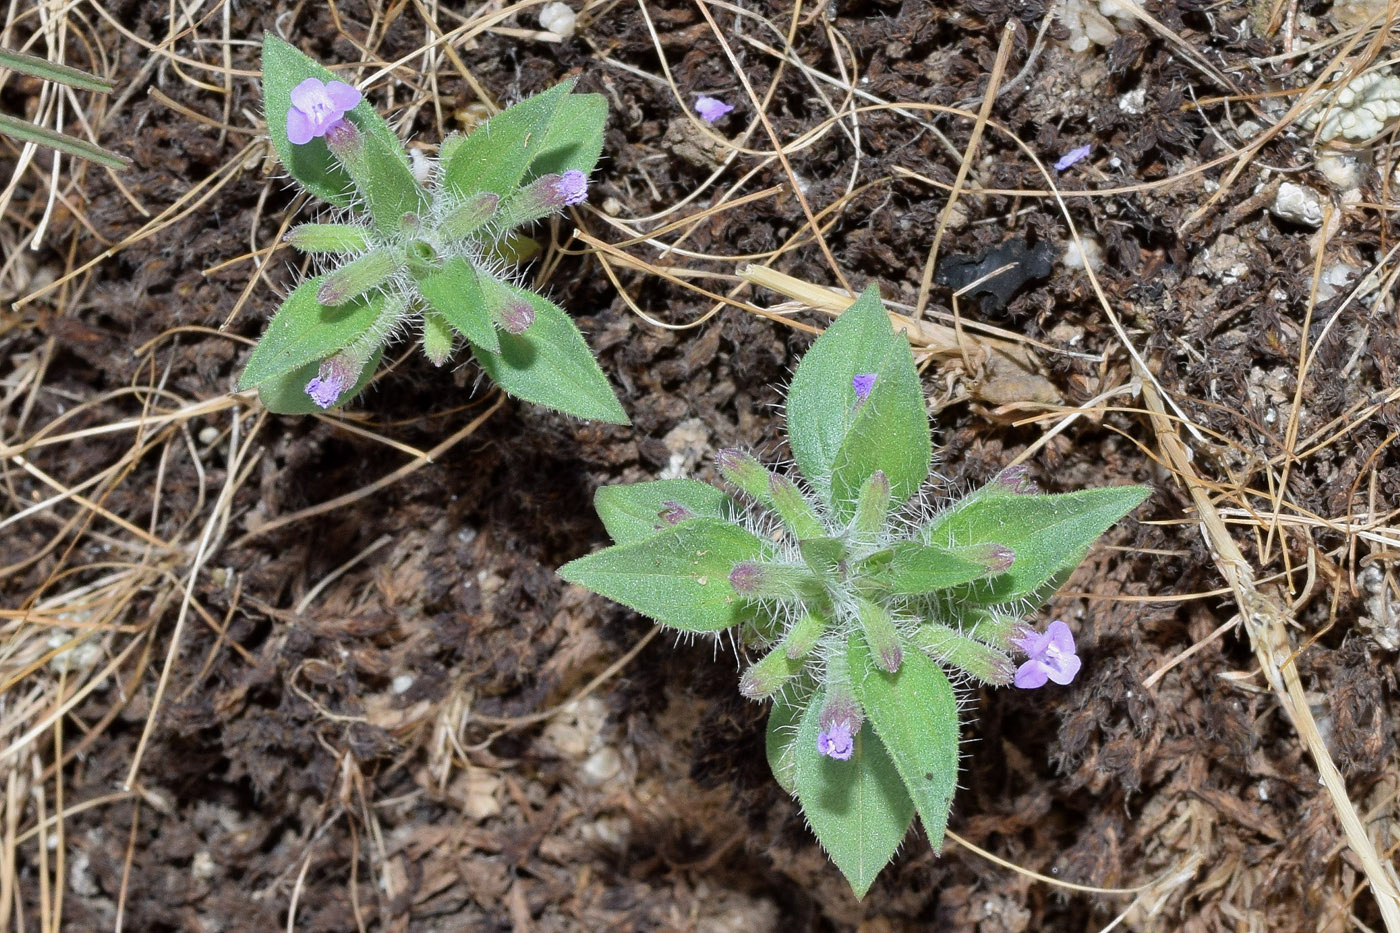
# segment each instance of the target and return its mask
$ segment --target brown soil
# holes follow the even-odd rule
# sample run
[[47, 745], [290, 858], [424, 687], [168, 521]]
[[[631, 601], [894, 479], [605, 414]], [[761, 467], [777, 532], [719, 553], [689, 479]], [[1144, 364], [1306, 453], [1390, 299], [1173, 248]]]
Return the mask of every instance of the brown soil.
[[[23, 176], [7, 212], [3, 298], [24, 300], [0, 328], [1, 521], [5, 818], [0, 917], [25, 929], [234, 931], [297, 930], [1101, 930], [1125, 909], [1130, 930], [1338, 930], [1383, 922], [1311, 756], [1238, 627], [1210, 636], [1239, 612], [1183, 481], [1170, 474], [1140, 396], [1128, 390], [1093, 405], [1028, 460], [1047, 490], [1146, 481], [1156, 495], [1097, 548], [1044, 616], [1072, 619], [1087, 667], [1072, 691], [970, 695], [963, 777], [949, 828], [1022, 870], [1118, 893], [1059, 888], [950, 841], [939, 855], [914, 833], [863, 902], [857, 902], [766, 770], [762, 708], [739, 697], [732, 654], [677, 640], [617, 606], [562, 584], [552, 569], [605, 541], [589, 503], [594, 488], [677, 470], [711, 479], [713, 450], [739, 444], [779, 455], [781, 388], [808, 340], [798, 329], [731, 307], [690, 330], [653, 327], [621, 299], [596, 255], [552, 252], [547, 289], [585, 328], [635, 425], [593, 426], [510, 401], [464, 433], [492, 402], [468, 366], [445, 373], [410, 352], [343, 419], [266, 417], [253, 400], [228, 395], [254, 338], [294, 276], [282, 251], [257, 271], [244, 253], [273, 245], [296, 200], [259, 135], [257, 79], [225, 68], [257, 70], [256, 40], [273, 28], [325, 62], [406, 61], [370, 91], [426, 145], [478, 98], [453, 61], [422, 69], [425, 5], [245, 3], [215, 8], [191, 32], [163, 5], [124, 0], [70, 21], [107, 59], [68, 59], [116, 78], [119, 98], [93, 110], [102, 141], [134, 160], [121, 176], [64, 162], [57, 205], [39, 252], [26, 247], [49, 198], [48, 154]], [[922, 110], [945, 138], [888, 109], [828, 120], [847, 93], [763, 52], [792, 28], [792, 58], [884, 101], [978, 109], [1008, 19], [1021, 24], [992, 116], [1047, 163], [1088, 142], [1093, 155], [1054, 178], [1065, 192], [1179, 182], [1066, 202], [1075, 224], [1103, 242], [1101, 281], [1118, 333], [1083, 273], [1059, 265], [1001, 308], [958, 301], [958, 312], [1042, 345], [1017, 379], [935, 353], [925, 379], [951, 483], [976, 484], [1039, 441], [1060, 419], [1047, 400], [1077, 407], [1134, 378], [1126, 337], [1192, 426], [1181, 433], [1221, 509], [1257, 578], [1292, 605], [1292, 637], [1310, 711], [1382, 856], [1388, 859], [1399, 782], [1391, 701], [1400, 601], [1390, 504], [1400, 499], [1399, 327], [1391, 294], [1325, 296], [1309, 314], [1317, 232], [1271, 215], [1268, 166], [1328, 193], [1306, 133], [1280, 133], [1228, 182], [1233, 161], [1195, 172], [1238, 144], [1229, 121], [1273, 125], [1274, 103], [1191, 103], [1297, 85], [1270, 57], [1289, 37], [1254, 38], [1243, 3], [1149, 3], [1165, 32], [1129, 28], [1109, 49], [1071, 54], [1055, 25], [1019, 82], [1048, 4], [1035, 0], [853, 2], [757, 11], [779, 30], [709, 7], [754, 89], [776, 88], [765, 114], [785, 143], [827, 122], [826, 134], [788, 158], [813, 211], [843, 201], [822, 229], [842, 275], [913, 305], [947, 195], [906, 172], [952, 184], [973, 121]], [[683, 102], [711, 93], [739, 104], [718, 130], [732, 140], [755, 111], [699, 5], [644, 8], [601, 5], [563, 43], [488, 31], [453, 47], [477, 86], [505, 104], [573, 74], [612, 103], [605, 157], [579, 228], [610, 243], [625, 239], [600, 210], [628, 221], [667, 209], [702, 184], [725, 152], [684, 118], [660, 67], [663, 53]], [[656, 271], [701, 270], [696, 283], [723, 293], [749, 257], [818, 286], [836, 283], [791, 188], [690, 224], [681, 255], [627, 246], [652, 272], [611, 264], [631, 303], [673, 325], [699, 321], [713, 302]], [[1053, 198], [977, 191], [1045, 188], [1045, 177], [1005, 133], [988, 128], [939, 253], [974, 255], [1015, 235], [1065, 248], [1069, 230]], [[1386, 263], [1394, 235], [1385, 150], [1323, 246], [1325, 262]], [[703, 196], [665, 219], [695, 215], [755, 168], [736, 195], [790, 181], [778, 161], [741, 153]], [[41, 85], [12, 78], [2, 92], [6, 112], [33, 112]], [[1299, 2], [1301, 36], [1327, 5]], [[952, 294], [937, 286], [929, 312], [953, 312]], [[770, 307], [773, 293], [745, 288], [740, 297]], [[534, 30], [534, 8], [502, 22]], [[1219, 183], [1225, 193], [1184, 231]], [[772, 151], [762, 126], [745, 145]]]

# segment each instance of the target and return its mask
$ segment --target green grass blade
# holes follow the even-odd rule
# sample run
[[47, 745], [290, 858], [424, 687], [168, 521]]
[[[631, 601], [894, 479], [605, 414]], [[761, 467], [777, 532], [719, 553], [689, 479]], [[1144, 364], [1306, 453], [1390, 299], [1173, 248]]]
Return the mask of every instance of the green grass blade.
[[0, 49], [0, 68], [5, 68], [48, 81], [90, 91], [109, 93], [115, 89], [114, 82], [68, 66], [22, 52]]
[[39, 125], [0, 114], [0, 133], [24, 141], [43, 146], [117, 170], [127, 168], [130, 160], [87, 141], [48, 129]]

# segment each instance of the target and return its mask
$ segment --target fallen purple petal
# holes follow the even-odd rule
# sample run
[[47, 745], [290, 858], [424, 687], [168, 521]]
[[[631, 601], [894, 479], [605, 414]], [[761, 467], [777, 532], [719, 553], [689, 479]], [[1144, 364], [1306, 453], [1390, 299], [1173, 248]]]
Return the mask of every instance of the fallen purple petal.
[[1058, 172], [1064, 171], [1076, 163], [1089, 155], [1092, 149], [1092, 145], [1084, 145], [1070, 151], [1053, 164], [1054, 169]]
[[331, 127], [341, 120], [345, 113], [360, 103], [362, 94], [350, 85], [340, 81], [324, 82], [316, 78], [307, 78], [292, 89], [290, 96], [291, 106], [288, 111], [286, 129], [288, 140], [295, 145], [303, 145], [315, 138], [324, 136]]
[[733, 106], [717, 98], [706, 96], [701, 96], [696, 100], [695, 109], [697, 114], [708, 123], [714, 123], [733, 111]]

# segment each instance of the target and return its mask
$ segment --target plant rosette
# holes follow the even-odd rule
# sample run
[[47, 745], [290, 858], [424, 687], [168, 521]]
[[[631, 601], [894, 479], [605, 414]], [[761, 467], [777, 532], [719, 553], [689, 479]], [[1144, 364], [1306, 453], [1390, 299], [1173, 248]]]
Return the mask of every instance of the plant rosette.
[[374, 372], [386, 345], [401, 333], [417, 331], [425, 355], [436, 365], [445, 364], [464, 343], [487, 376], [510, 395], [578, 417], [626, 425], [628, 419], [575, 323], [559, 306], [521, 284], [516, 260], [532, 243], [515, 229], [549, 217], [587, 199], [588, 177], [600, 157], [608, 104], [600, 94], [574, 94], [569, 80], [498, 113], [468, 135], [452, 134], [441, 145], [438, 159], [417, 174], [403, 143], [359, 91], [280, 39], [268, 35], [263, 45], [263, 88], [269, 136], [278, 156], [296, 183], [331, 206], [330, 218], [293, 227], [285, 239], [311, 258], [316, 272], [288, 294], [247, 362], [238, 389], [257, 388], [265, 405], [274, 412], [297, 415], [340, 406], [357, 396]]
[[561, 577], [624, 604], [681, 633], [715, 633], [733, 629], [750, 660], [738, 687], [750, 699], [771, 702], [766, 754], [776, 781], [796, 797], [814, 833], [860, 898], [892, 857], [917, 813], [934, 851], [940, 851], [957, 779], [960, 728], [958, 689], [975, 684], [1030, 688], [1071, 682], [1081, 666], [1068, 625], [1058, 620], [1039, 633], [1025, 621], [1079, 564], [1099, 536], [1146, 498], [1149, 489], [1134, 485], [1042, 495], [1020, 467], [1006, 470], [972, 493], [952, 502], [933, 472], [929, 422], [913, 357], [872, 287], [815, 341], [796, 369], [787, 398], [787, 429], [796, 472], [773, 472], [748, 453], [725, 449], [715, 456], [718, 470], [739, 496], [695, 480], [675, 479], [599, 488], [594, 503], [614, 545], [562, 566]]

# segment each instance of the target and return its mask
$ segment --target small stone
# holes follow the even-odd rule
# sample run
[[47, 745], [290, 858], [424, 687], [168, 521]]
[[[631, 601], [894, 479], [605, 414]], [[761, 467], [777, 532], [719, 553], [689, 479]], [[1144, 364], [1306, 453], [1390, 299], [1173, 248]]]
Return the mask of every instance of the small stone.
[[1269, 211], [1279, 219], [1313, 228], [1319, 227], [1323, 221], [1324, 209], [1321, 195], [1313, 189], [1290, 182], [1283, 182]]

